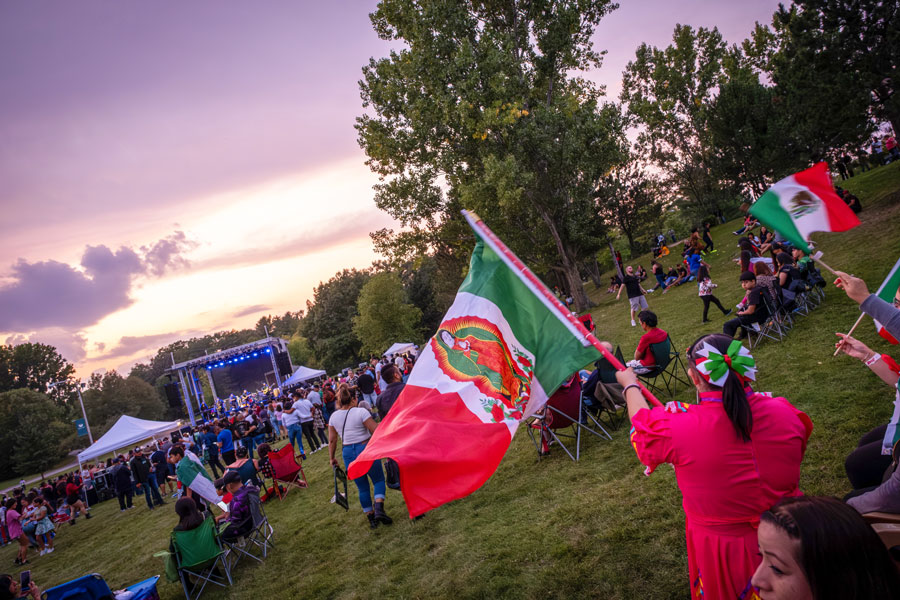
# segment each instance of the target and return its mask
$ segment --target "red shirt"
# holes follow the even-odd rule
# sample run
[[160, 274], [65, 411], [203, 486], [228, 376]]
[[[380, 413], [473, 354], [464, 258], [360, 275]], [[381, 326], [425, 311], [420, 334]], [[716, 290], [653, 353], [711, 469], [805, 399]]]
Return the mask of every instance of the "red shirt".
[[77, 496], [79, 492], [79, 486], [74, 483], [68, 483], [66, 486], [66, 496]]
[[662, 342], [667, 338], [667, 332], [658, 327], [652, 328], [643, 334], [637, 347], [637, 351], [643, 355], [640, 361], [643, 366], [651, 366], [655, 365], [655, 359], [653, 355], [649, 350], [650, 344]]

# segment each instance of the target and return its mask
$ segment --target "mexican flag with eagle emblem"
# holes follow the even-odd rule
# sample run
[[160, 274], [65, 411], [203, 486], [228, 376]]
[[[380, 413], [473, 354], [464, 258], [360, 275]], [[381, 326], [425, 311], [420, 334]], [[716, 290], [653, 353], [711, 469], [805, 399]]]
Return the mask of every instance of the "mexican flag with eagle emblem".
[[549, 396], [580, 369], [602, 355], [586, 338], [586, 332], [541, 282], [473, 215], [465, 213], [478, 238], [470, 263], [470, 270], [436, 333], [423, 348], [406, 385], [385, 419], [380, 423], [364, 451], [347, 469], [350, 479], [364, 475], [376, 459], [391, 458], [399, 464], [402, 491], [411, 518], [474, 492], [494, 473], [521, 422], [543, 408]]

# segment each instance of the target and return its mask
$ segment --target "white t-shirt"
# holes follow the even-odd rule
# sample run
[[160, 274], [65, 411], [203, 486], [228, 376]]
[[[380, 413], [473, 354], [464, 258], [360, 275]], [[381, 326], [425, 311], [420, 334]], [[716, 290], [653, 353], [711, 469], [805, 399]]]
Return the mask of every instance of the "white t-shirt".
[[286, 412], [286, 411], [282, 413], [282, 422], [285, 427], [298, 424], [300, 421], [300, 414], [296, 409], [292, 412]]
[[306, 399], [313, 405], [317, 406], [321, 404], [321, 400], [319, 392], [314, 391], [310, 391], [308, 394]]
[[299, 420], [301, 423], [313, 420], [312, 411], [314, 405], [307, 399], [300, 399], [293, 404], [294, 413], [299, 415]]
[[398, 356], [394, 359], [394, 363], [397, 368], [401, 370], [401, 372], [404, 370], [405, 366], [405, 360], [402, 356]]
[[338, 410], [333, 413], [329, 420], [329, 425], [335, 429], [340, 437], [343, 429], [342, 444], [354, 444], [366, 441], [372, 436], [364, 424], [367, 420], [372, 418], [371, 414], [365, 409], [357, 406], [346, 410]]

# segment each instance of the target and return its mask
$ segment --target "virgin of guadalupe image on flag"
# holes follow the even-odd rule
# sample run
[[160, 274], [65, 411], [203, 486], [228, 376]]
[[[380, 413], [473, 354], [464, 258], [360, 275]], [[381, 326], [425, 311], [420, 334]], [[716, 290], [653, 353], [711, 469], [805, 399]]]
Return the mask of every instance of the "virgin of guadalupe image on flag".
[[354, 479], [365, 474], [375, 459], [392, 458], [399, 466], [402, 490], [411, 518], [477, 490], [495, 471], [510, 444], [519, 424], [543, 408], [549, 396], [577, 371], [602, 356], [595, 339], [521, 263], [472, 215], [464, 212], [477, 237], [468, 274], [433, 338], [425, 345], [405, 387], [385, 420], [381, 422], [362, 454], [349, 466], [348, 476]]

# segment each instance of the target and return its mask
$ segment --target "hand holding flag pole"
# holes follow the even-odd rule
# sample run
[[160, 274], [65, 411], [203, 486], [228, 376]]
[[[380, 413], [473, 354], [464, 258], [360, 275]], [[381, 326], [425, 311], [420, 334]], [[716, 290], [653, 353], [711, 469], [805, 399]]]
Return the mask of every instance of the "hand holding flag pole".
[[[580, 338], [584, 346], [592, 346], [599, 351], [613, 366], [618, 371], [627, 370], [625, 366], [609, 351], [600, 342], [562, 303], [532, 271], [487, 227], [478, 215], [471, 211], [463, 210], [462, 214], [470, 224], [508, 265], [512, 269], [519, 274], [522, 280], [548, 307], [552, 307], [558, 314], [560, 319], [576, 337]], [[637, 382], [645, 398], [654, 406], [664, 406], [642, 383]]]

